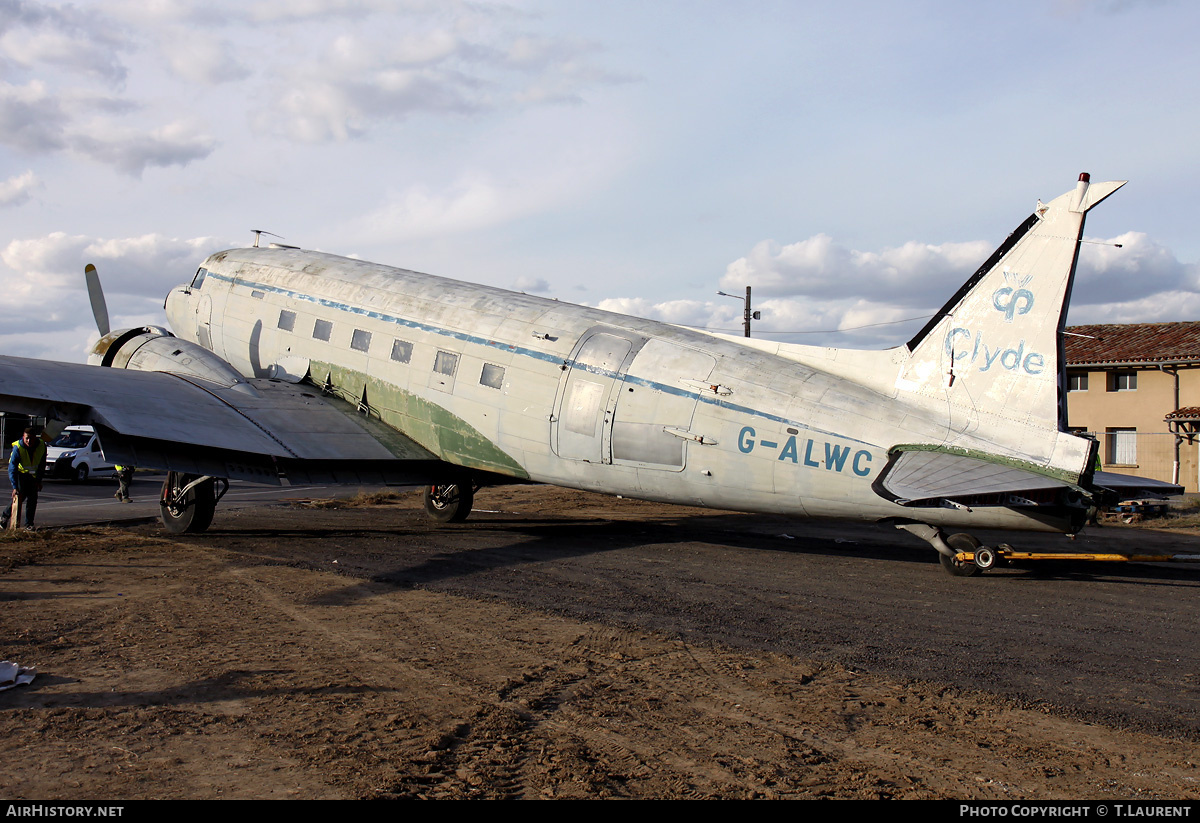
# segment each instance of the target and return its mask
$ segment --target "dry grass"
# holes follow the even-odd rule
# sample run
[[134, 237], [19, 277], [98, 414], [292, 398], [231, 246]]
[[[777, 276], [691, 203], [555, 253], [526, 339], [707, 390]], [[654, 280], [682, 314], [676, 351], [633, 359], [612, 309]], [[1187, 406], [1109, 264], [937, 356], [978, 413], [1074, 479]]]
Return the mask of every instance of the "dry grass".
[[410, 493], [402, 493], [384, 490], [372, 492], [360, 492], [352, 498], [338, 499], [316, 499], [296, 502], [295, 505], [302, 508], [323, 509], [359, 508], [397, 504]]
[[1121, 525], [1153, 529], [1188, 530], [1200, 529], [1200, 498], [1185, 497], [1171, 501], [1169, 509], [1163, 514], [1134, 514], [1106, 512], [1101, 515], [1102, 521], [1108, 525]]

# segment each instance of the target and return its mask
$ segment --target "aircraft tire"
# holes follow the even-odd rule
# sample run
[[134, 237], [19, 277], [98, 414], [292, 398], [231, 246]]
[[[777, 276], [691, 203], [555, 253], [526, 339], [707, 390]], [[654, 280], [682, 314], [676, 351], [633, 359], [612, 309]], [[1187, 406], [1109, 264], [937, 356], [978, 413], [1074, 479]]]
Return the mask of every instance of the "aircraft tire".
[[473, 507], [473, 488], [469, 479], [463, 482], [428, 486], [424, 488], [424, 505], [426, 513], [432, 520], [442, 523], [461, 522], [466, 520]]
[[[967, 577], [976, 575], [982, 570], [973, 562], [961, 562], [954, 558], [939, 553], [939, 559], [944, 570], [952, 576], [961, 577]], [[979, 541], [969, 534], [959, 533], [948, 537], [945, 542], [957, 552], [972, 552], [981, 547]]]
[[183, 475], [170, 471], [164, 483], [163, 495], [160, 501], [160, 520], [167, 531], [174, 534], [193, 533], [203, 532], [210, 526], [214, 516], [216, 504], [213, 480], [209, 479], [188, 492], [181, 503], [177, 505], [168, 505], [166, 500], [170, 491], [185, 486], [196, 478], [192, 475]]

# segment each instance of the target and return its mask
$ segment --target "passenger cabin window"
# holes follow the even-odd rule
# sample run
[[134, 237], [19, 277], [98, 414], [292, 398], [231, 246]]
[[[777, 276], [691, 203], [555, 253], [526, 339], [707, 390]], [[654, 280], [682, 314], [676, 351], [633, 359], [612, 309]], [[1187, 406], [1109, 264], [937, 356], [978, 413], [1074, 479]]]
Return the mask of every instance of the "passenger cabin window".
[[1107, 388], [1109, 392], [1133, 391], [1137, 391], [1137, 372], [1129, 371], [1116, 371], [1108, 373], [1108, 384]]
[[410, 363], [413, 349], [413, 345], [409, 342], [397, 339], [393, 343], [390, 356], [391, 360], [402, 363]]
[[355, 329], [352, 335], [351, 348], [358, 351], [367, 352], [369, 349], [371, 337], [371, 333], [360, 329]]
[[1068, 392], [1084, 391], [1088, 391], [1088, 373], [1085, 372], [1081, 373], [1068, 373]]
[[265, 298], [265, 293], [260, 290], [252, 290], [251, 296], [255, 299], [260, 299], [260, 300]]
[[285, 310], [281, 310], [278, 321], [277, 327], [282, 330], [289, 331], [294, 331], [296, 316], [295, 312]]
[[313, 338], [327, 342], [330, 338], [332, 329], [332, 323], [326, 320], [318, 319], [314, 322]]
[[434, 371], [440, 374], [452, 377], [456, 374], [458, 359], [458, 355], [451, 353], [442, 351], [438, 351], [435, 358]]
[[198, 270], [191, 284], [191, 288], [197, 290], [201, 288], [208, 272], [205, 268], [201, 267]]
[[505, 368], [489, 364], [484, 364], [479, 382], [482, 385], [497, 389], [501, 389], [504, 381]]

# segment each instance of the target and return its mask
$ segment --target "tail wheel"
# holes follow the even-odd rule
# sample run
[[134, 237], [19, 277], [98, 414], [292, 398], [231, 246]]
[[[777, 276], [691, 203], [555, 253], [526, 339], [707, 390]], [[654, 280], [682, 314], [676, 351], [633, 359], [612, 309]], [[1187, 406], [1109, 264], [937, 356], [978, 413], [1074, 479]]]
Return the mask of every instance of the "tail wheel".
[[216, 498], [213, 479], [209, 478], [187, 490], [181, 491], [198, 478], [194, 475], [186, 475], [170, 471], [164, 483], [160, 505], [160, 518], [167, 531], [175, 534], [204, 532], [210, 525], [215, 512]]
[[[980, 572], [981, 568], [972, 561], [961, 561], [955, 558], [939, 553], [939, 559], [944, 570], [953, 576], [960, 577], [974, 576]], [[945, 540], [946, 544], [956, 552], [969, 552], [973, 553], [982, 546], [979, 541], [971, 535], [963, 533], [959, 533], [950, 536]]]
[[463, 482], [447, 484], [426, 486], [424, 490], [424, 505], [427, 515], [434, 521], [444, 523], [461, 522], [467, 519], [473, 507], [473, 488], [469, 479]]
[[998, 558], [997, 552], [992, 548], [985, 546], [979, 546], [974, 553], [974, 563], [981, 571], [985, 571], [994, 568], [997, 562]]

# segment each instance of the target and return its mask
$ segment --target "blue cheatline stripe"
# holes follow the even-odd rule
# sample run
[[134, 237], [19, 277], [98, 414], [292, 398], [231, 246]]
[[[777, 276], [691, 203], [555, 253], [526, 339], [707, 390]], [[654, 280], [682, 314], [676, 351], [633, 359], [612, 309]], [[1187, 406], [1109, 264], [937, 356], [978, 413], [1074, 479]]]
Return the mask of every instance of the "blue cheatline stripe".
[[576, 369], [649, 388], [676, 396], [695, 399], [699, 402], [755, 417], [864, 445], [878, 447], [878, 445], [842, 434], [823, 430], [784, 417], [687, 390], [611, 370], [574, 362], [554, 354], [514, 344], [505, 343], [412, 320], [362, 308], [348, 304], [262, 283], [253, 283], [239, 277], [233, 277], [208, 270], [207, 276], [233, 284], [237, 284], [333, 309], [465, 342], [508, 352], [561, 366], [565, 363]]

